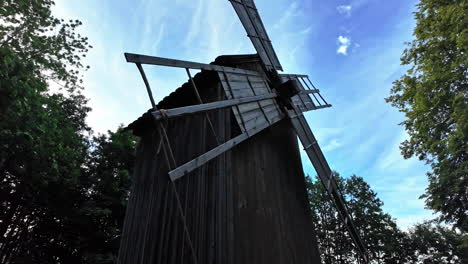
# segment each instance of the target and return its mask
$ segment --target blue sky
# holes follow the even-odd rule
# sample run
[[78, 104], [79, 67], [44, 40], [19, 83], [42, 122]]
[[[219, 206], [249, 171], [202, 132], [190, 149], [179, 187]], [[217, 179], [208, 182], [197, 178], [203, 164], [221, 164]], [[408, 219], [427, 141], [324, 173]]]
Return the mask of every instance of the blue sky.
[[[384, 210], [392, 215], [402, 228], [432, 217], [431, 212], [424, 209], [424, 202], [418, 199], [427, 185], [425, 173], [429, 168], [417, 159], [404, 160], [401, 156], [398, 145], [407, 135], [399, 124], [403, 119], [403, 115], [385, 102], [393, 82], [405, 71], [400, 65], [400, 56], [405, 47], [403, 42], [412, 40], [412, 30], [415, 24], [412, 13], [415, 8], [416, 0], [332, 0], [326, 1], [256, 0], [256, 4], [285, 72], [308, 74], [327, 100], [334, 107], [312, 112], [307, 112], [306, 116], [332, 168], [345, 176], [355, 174], [363, 177], [378, 194], [384, 203]], [[90, 50], [86, 62], [92, 68], [84, 74], [85, 93], [90, 99], [90, 105], [93, 109], [88, 118], [89, 123], [97, 133], [116, 129], [119, 124], [128, 124], [151, 107], [142, 82], [135, 65], [125, 62], [123, 52], [130, 52], [209, 63], [219, 55], [256, 53], [228, 0], [175, 0], [109, 1], [86, 0], [76, 1], [62, 0], [57, 2], [53, 10], [56, 16], [81, 20], [83, 24], [80, 31], [89, 38], [94, 48]], [[178, 69], [169, 69], [151, 66], [146, 68], [156, 99], [160, 99], [186, 81], [185, 71]], [[304, 171], [309, 174], [315, 174], [309, 161], [303, 157]]]

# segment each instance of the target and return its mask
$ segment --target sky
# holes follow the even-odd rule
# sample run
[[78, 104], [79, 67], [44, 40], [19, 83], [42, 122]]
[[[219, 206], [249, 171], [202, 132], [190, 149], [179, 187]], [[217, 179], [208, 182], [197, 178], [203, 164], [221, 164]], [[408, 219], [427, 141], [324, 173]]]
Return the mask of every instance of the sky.
[[[429, 210], [424, 209], [424, 201], [417, 198], [424, 192], [427, 185], [426, 172], [431, 168], [416, 159], [403, 160], [398, 144], [408, 136], [399, 124], [405, 117], [385, 101], [394, 81], [406, 71], [400, 64], [400, 58], [407, 41], [411, 41], [415, 22], [413, 16], [417, 0], [397, 0], [393, 1], [377, 0], [255, 0], [256, 4], [285, 73], [308, 74], [321, 93], [333, 107], [305, 113], [306, 117], [319, 142], [332, 169], [347, 177], [353, 174], [363, 177], [384, 203], [383, 210], [393, 216], [401, 228], [406, 229], [414, 224], [434, 217]], [[206, 63], [213, 61], [218, 55], [256, 53], [252, 45], [228, 0], [138, 0], [133, 1], [115, 0], [57, 0], [53, 10], [54, 15], [68, 19], [78, 19], [84, 22], [78, 32], [88, 37], [92, 47], [84, 62], [91, 67], [84, 75], [84, 94], [90, 99], [89, 104], [93, 109], [87, 120], [95, 132], [102, 133], [130, 123], [151, 107], [143, 82], [134, 64], [126, 63], [123, 52], [129, 52]], [[146, 65], [145, 69], [152, 87], [154, 97], [158, 101], [186, 81], [186, 72], [182, 69]], [[302, 151], [303, 168], [306, 174], [315, 175], [314, 169]]]

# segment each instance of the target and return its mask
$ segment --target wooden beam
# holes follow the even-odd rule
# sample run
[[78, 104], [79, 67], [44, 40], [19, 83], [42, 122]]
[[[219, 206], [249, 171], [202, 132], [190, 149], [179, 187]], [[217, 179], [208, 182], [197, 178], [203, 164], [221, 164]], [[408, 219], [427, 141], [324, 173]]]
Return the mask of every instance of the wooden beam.
[[332, 107], [332, 105], [330, 104], [326, 104], [328, 105], [315, 106], [315, 107], [316, 108], [312, 109], [313, 110], [325, 108]]
[[244, 141], [258, 133], [263, 130], [269, 127], [273, 124], [281, 120], [283, 118], [280, 118], [270, 124], [266, 124], [252, 129], [240, 135], [235, 137], [216, 147], [192, 160], [188, 162], [169, 172], [169, 175], [172, 181], [174, 181], [182, 177], [203, 165], [213, 159], [234, 147]]
[[243, 74], [249, 75], [260, 76], [259, 72], [229, 67], [210, 64], [206, 64], [194, 62], [179, 60], [150, 56], [143, 55], [130, 53], [125, 53], [125, 57], [128, 62], [143, 64], [157, 65], [164, 66], [184, 68], [197, 69], [213, 71], [226, 71], [224, 72]]
[[320, 93], [320, 90], [318, 89], [313, 89], [309, 90], [303, 90], [299, 93], [311, 94], [312, 93]]
[[220, 101], [209, 103], [190, 106], [176, 108], [164, 110], [164, 109], [153, 111], [152, 114], [155, 119], [158, 120], [165, 118], [173, 118], [202, 112], [206, 112], [212, 110], [229, 107], [241, 104], [263, 100], [277, 97], [277, 95], [273, 93], [256, 96], [240, 98]]
[[355, 226], [351, 215], [350, 214], [345, 201], [336, 183], [333, 173], [328, 164], [318, 144], [316, 139], [302, 113], [296, 109], [288, 110], [288, 115], [295, 130], [303, 146], [307, 146], [304, 148], [321, 181], [335, 205], [340, 216], [348, 230], [350, 235], [362, 257], [367, 262], [367, 256], [366, 249]]
[[307, 75], [297, 74], [279, 74], [281, 78], [282, 77], [308, 77]]

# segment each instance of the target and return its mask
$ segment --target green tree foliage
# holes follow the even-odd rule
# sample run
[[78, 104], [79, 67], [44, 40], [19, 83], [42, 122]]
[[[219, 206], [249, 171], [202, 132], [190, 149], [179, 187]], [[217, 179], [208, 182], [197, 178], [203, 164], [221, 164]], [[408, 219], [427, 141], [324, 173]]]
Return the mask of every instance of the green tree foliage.
[[[382, 202], [363, 179], [354, 175], [346, 179], [340, 177], [336, 172], [338, 185], [341, 189], [360, 235], [366, 246], [371, 263], [406, 263], [412, 260], [408, 245], [410, 242], [404, 232], [400, 231], [390, 216], [382, 211]], [[326, 263], [354, 263], [359, 259], [356, 251], [345, 227], [338, 215], [333, 203], [318, 179], [313, 180], [308, 177], [306, 182], [313, 219], [316, 225], [316, 229], [322, 260]]]
[[89, 154], [89, 160], [85, 163], [87, 167], [86, 174], [90, 180], [90, 184], [87, 188], [86, 200], [81, 210], [92, 221], [92, 232], [90, 229], [85, 237], [83, 235], [86, 254], [84, 256], [87, 263], [115, 263], [120, 243], [120, 237], [122, 230], [125, 213], [130, 190], [131, 176], [135, 159], [136, 138], [131, 135], [130, 132], [125, 132], [121, 128], [115, 133], [109, 131], [107, 135], [101, 135], [94, 137], [92, 150]]
[[[408, 232], [401, 231], [391, 217], [382, 210], [383, 203], [377, 195], [363, 179], [354, 175], [345, 179], [336, 174], [338, 185], [344, 196], [359, 233], [367, 248], [370, 263], [406, 263], [411, 264], [452, 263], [457, 264], [466, 263], [468, 256], [466, 237], [462, 233], [431, 222], [427, 222], [413, 226]], [[318, 178], [314, 180], [307, 176], [306, 182], [312, 215], [314, 222], [323, 263], [356, 263], [359, 258], [345, 227], [340, 219], [332, 201]]]
[[466, 13], [468, 2], [464, 0], [421, 0], [415, 13], [417, 23], [414, 33], [415, 38], [404, 52], [401, 59], [403, 65], [407, 65], [411, 68], [399, 80], [395, 81], [390, 96], [386, 100], [405, 114], [406, 120], [402, 122], [410, 137], [401, 144], [402, 155], [406, 158], [415, 156], [431, 165], [433, 170], [428, 173], [429, 185], [422, 197], [426, 199], [427, 207], [441, 213], [441, 220], [454, 224], [464, 231], [468, 230], [468, 108], [468, 72], [467, 68], [468, 60], [468, 17]]
[[426, 222], [421, 224], [416, 225], [409, 230], [409, 235], [412, 247], [414, 251], [413, 256], [417, 261], [416, 263], [432, 264], [459, 263], [467, 263], [468, 259], [468, 251], [466, 246], [463, 246], [463, 237], [460, 233], [446, 227], [440, 225], [436, 225], [430, 222]]
[[77, 20], [70, 20], [67, 22], [63, 19], [59, 19], [51, 15], [51, 6], [55, 3], [51, 0], [2, 0], [0, 6], [0, 48], [7, 48], [14, 52], [21, 60], [30, 62], [35, 66], [34, 69], [35, 74], [44, 78], [59, 81], [68, 89], [75, 90], [81, 81], [80, 76], [80, 71], [83, 67], [81, 59], [91, 46], [87, 43], [87, 38], [82, 36], [75, 31], [76, 27], [82, 24]]
[[[84, 68], [80, 61], [89, 46], [86, 39], [74, 32], [80, 21], [65, 22], [51, 16], [50, 9], [53, 2], [46, 0], [8, 0], [0, 2], [0, 218], [0, 263], [112, 263], [117, 252], [119, 235], [128, 194], [135, 139], [128, 133], [121, 131], [93, 137], [84, 119], [91, 108], [86, 106], [86, 99], [80, 92], [80, 69]], [[52, 80], [67, 88], [61, 93], [51, 93], [48, 85]]]

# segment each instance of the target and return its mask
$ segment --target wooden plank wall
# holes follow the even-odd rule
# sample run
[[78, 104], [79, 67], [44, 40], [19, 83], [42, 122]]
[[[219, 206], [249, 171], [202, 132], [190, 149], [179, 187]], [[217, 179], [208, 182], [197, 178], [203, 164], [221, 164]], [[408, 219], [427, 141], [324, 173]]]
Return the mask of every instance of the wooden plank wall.
[[[159, 136], [152, 125], [145, 124], [138, 133], [141, 137], [131, 193], [124, 226], [118, 263], [220, 263], [233, 264], [256, 263], [262, 264], [297, 263], [320, 263], [319, 255], [306, 195], [305, 184], [296, 136], [288, 120], [283, 120], [198, 169], [176, 181], [176, 188], [179, 194], [196, 257], [195, 262], [178, 212], [176, 200], [167, 175], [168, 170], [161, 149], [158, 153]], [[209, 150], [217, 144], [202, 114], [169, 121], [167, 131], [179, 165]], [[241, 133], [231, 108], [209, 114], [218, 136], [224, 141]], [[204, 74], [205, 79], [195, 76], [203, 102], [224, 99], [224, 92], [215, 75]], [[190, 87], [185, 86], [165, 100], [160, 106], [178, 107], [197, 103], [194, 96], [187, 92]], [[171, 98], [177, 99], [171, 103]]]
[[[132, 188], [123, 231], [118, 263], [195, 263], [192, 253], [177, 206], [177, 201], [173, 191], [167, 174], [168, 170], [162, 150], [158, 151], [158, 147], [160, 138], [155, 129], [147, 128], [143, 133], [139, 132], [141, 139], [137, 154], [137, 159]], [[228, 162], [230, 153], [226, 153], [186, 176], [176, 181], [176, 189], [179, 194], [186, 220], [187, 226], [197, 259], [197, 263], [233, 263], [227, 259], [233, 254], [227, 250], [234, 248], [227, 244], [228, 220], [227, 209], [234, 206], [225, 204], [231, 200], [232, 191], [226, 189], [226, 178], [228, 174]], [[217, 145], [215, 138], [208, 127], [204, 114], [170, 120], [167, 126], [167, 131], [178, 165], [198, 156]], [[216, 112], [209, 113], [218, 136], [223, 141], [230, 136], [231, 109], [227, 109]], [[224, 93], [219, 87], [219, 83], [209, 83], [205, 83], [201, 92], [204, 102], [224, 99]], [[178, 104], [196, 104], [195, 96], [188, 94], [183, 98], [178, 98]]]
[[235, 263], [320, 263], [313, 225], [309, 210], [305, 187], [305, 183], [296, 136], [291, 127], [288, 120], [283, 120], [269, 129], [250, 139], [232, 151], [232, 173], [235, 179], [234, 192], [234, 199], [237, 203], [234, 223], [235, 223]]

